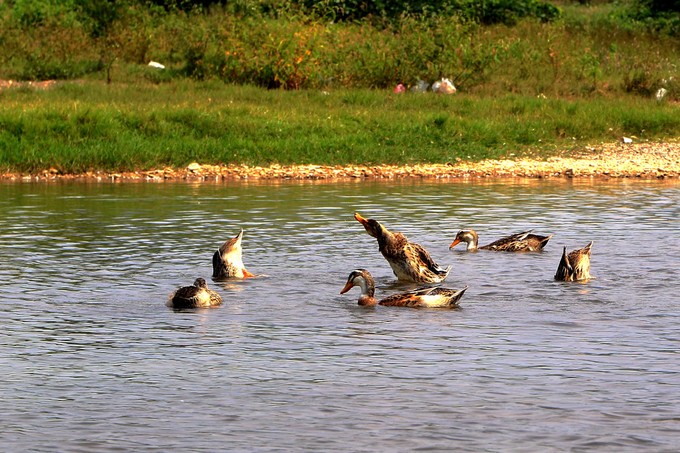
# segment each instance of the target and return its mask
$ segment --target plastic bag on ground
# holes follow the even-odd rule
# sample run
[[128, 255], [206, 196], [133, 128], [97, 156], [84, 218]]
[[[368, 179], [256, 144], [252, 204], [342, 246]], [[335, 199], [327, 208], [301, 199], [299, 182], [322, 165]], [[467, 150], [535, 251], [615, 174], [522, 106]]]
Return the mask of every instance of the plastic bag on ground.
[[451, 81], [447, 78], [442, 78], [438, 87], [436, 91], [437, 93], [446, 94], [452, 94], [456, 92], [457, 90]]
[[411, 87], [411, 91], [414, 92], [425, 93], [429, 87], [428, 83], [421, 79], [413, 86]]

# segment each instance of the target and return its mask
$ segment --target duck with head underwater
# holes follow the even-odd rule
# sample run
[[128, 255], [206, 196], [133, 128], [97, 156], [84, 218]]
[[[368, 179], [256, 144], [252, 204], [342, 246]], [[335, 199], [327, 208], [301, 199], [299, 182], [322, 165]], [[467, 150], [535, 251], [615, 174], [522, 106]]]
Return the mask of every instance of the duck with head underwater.
[[462, 242], [467, 243], [466, 251], [486, 250], [516, 252], [538, 252], [543, 250], [553, 235], [544, 236], [533, 234], [531, 230], [504, 237], [484, 246], [478, 247], [478, 235], [473, 229], [469, 229], [459, 231], [448, 249], [452, 249], [458, 244]]
[[454, 308], [458, 307], [458, 303], [467, 289], [467, 286], [459, 290], [443, 288], [435, 286], [421, 288], [411, 291], [395, 294], [379, 300], [374, 297], [375, 293], [375, 285], [374, 280], [370, 272], [365, 269], [357, 269], [350, 273], [344, 288], [341, 290], [340, 294], [344, 294], [355, 286], [359, 286], [361, 290], [361, 294], [357, 303], [362, 306], [373, 306], [378, 305], [417, 308]]
[[421, 245], [410, 242], [402, 233], [390, 231], [376, 220], [364, 218], [356, 212], [353, 217], [362, 224], [369, 235], [377, 239], [380, 252], [387, 261], [398, 279], [402, 281], [422, 283], [438, 283], [444, 281], [450, 272], [451, 267], [443, 268], [436, 263]]
[[559, 281], [579, 281], [588, 280], [593, 278], [590, 274], [590, 260], [593, 241], [591, 241], [584, 247], [573, 251], [567, 254], [566, 247], [564, 247], [562, 256], [554, 278]]
[[243, 229], [241, 228], [239, 233], [234, 237], [228, 240], [214, 253], [212, 261], [213, 269], [212, 279], [217, 280], [224, 280], [232, 278], [239, 279], [254, 277], [256, 276], [245, 269], [242, 259], [242, 249], [241, 245], [243, 234]]

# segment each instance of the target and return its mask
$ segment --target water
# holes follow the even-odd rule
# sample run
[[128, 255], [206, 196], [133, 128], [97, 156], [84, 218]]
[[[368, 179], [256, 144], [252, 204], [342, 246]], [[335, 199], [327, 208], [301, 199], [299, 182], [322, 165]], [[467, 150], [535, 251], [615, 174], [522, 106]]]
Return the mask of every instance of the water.
[[[591, 183], [575, 180], [465, 183], [412, 181], [390, 182], [223, 184], [55, 184], [0, 184], [0, 288], [3, 295], [0, 338], [0, 413], [2, 450], [39, 452], [182, 451], [503, 451], [677, 451], [680, 446], [680, 314], [679, 307], [680, 184], [624, 181]], [[356, 211], [380, 221], [426, 247], [440, 264], [454, 266], [447, 287], [471, 286], [457, 311], [357, 307], [358, 290], [338, 295], [351, 269], [367, 267], [376, 278], [378, 296], [410, 287], [396, 282], [376, 243], [351, 216]], [[447, 248], [459, 228], [476, 228], [482, 244], [525, 228], [555, 235], [542, 254], [468, 253]], [[244, 227], [244, 263], [259, 279], [220, 284], [210, 281], [212, 252]], [[176, 313], [163, 305], [169, 293], [201, 276], [224, 296], [222, 308]], [[592, 282], [564, 284], [552, 280], [563, 247], [580, 248], [593, 239]]]

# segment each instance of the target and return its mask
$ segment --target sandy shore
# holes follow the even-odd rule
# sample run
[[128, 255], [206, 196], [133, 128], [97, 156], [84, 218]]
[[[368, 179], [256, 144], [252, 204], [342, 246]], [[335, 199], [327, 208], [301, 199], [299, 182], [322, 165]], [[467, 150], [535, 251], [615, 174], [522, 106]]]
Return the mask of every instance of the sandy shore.
[[367, 179], [430, 178], [615, 178], [658, 179], [680, 178], [680, 142], [661, 143], [625, 144], [607, 144], [588, 147], [581, 152], [542, 160], [523, 159], [488, 160], [477, 162], [462, 161], [445, 164], [393, 166], [334, 166], [310, 165], [257, 167], [241, 165], [204, 165], [193, 163], [182, 169], [169, 168], [123, 173], [91, 172], [74, 175], [61, 174], [55, 169], [46, 170], [38, 174], [26, 175], [7, 173], [0, 176], [3, 180], [30, 181], [69, 179], [99, 181], [166, 181], [171, 180], [182, 181], [261, 180], [283, 179], [304, 180], [325, 180], [359, 178]]

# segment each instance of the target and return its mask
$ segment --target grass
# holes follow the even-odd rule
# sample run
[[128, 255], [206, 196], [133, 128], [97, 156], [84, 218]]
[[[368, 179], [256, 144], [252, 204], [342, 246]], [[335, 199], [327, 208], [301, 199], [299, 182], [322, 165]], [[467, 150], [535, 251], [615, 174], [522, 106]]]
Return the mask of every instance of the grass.
[[461, 159], [474, 160], [530, 153], [540, 158], [591, 143], [618, 141], [623, 135], [659, 140], [680, 135], [680, 116], [675, 105], [627, 95], [616, 99], [561, 99], [512, 94], [486, 96], [459, 93], [451, 96], [411, 93], [396, 95], [389, 90], [352, 89], [285, 91], [210, 82], [181, 81], [165, 84], [105, 84], [98, 82], [65, 82], [50, 90], [14, 89], [0, 91], [0, 171], [32, 172], [53, 168], [65, 173], [78, 173], [92, 170], [133, 171], [166, 167], [183, 167], [194, 161], [211, 164], [376, 164], [445, 163]]

